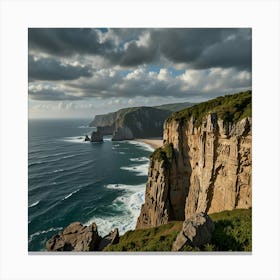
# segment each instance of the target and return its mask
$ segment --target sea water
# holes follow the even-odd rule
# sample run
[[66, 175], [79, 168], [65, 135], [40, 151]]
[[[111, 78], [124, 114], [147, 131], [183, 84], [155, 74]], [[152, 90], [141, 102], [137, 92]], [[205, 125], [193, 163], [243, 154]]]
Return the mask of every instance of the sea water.
[[134, 229], [144, 198], [145, 185], [147, 178], [149, 156], [154, 149], [148, 145], [134, 141], [111, 141], [111, 136], [104, 136], [104, 143], [92, 143], [84, 141], [84, 136], [91, 133], [93, 129], [88, 127], [89, 120], [29, 120], [28, 135], [28, 245], [29, 251], [40, 251], [45, 250], [45, 243], [52, 236], [72, 222], [78, 221], [85, 225], [96, 222], [99, 234], [103, 236], [117, 227], [121, 235], [128, 230]]

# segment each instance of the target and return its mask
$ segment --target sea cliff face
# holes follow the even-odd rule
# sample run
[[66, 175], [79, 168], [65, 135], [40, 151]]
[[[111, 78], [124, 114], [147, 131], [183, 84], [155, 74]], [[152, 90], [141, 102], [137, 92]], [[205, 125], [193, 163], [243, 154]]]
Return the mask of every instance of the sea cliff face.
[[192, 116], [186, 120], [170, 118], [164, 125], [164, 146], [154, 152], [150, 159], [148, 178], [145, 196], [145, 202], [142, 206], [140, 215], [137, 222], [137, 228], [147, 228], [156, 226], [166, 223], [171, 220], [185, 220], [195, 213], [211, 213], [238, 208], [250, 208], [252, 204], [251, 173], [252, 157], [252, 123], [250, 117], [245, 117], [235, 122], [229, 121], [219, 117], [217, 113], [208, 113], [203, 118], [199, 126]]

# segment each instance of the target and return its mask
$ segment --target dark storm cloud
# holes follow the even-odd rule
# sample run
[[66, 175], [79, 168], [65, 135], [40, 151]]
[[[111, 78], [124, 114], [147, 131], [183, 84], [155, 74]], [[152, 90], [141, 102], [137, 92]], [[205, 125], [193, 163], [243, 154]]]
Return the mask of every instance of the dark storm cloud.
[[[31, 28], [29, 32], [29, 72], [30, 98], [37, 100], [77, 100], [92, 97], [108, 98], [113, 97], [156, 96], [191, 97], [201, 93], [209, 97], [218, 94], [229, 92], [234, 92], [251, 87], [251, 44], [252, 39], [251, 28], [219, 28], [131, 29], [127, 28], [119, 29], [60, 29], [45, 29]], [[44, 81], [49, 81], [49, 87], [45, 87]], [[182, 71], [177, 75], [173, 74], [177, 71]], [[88, 65], [83, 67], [79, 65]]]
[[83, 28], [85, 29], [75, 28], [30, 28], [28, 31], [28, 41], [30, 50], [35, 50], [43, 52], [54, 55], [63, 56], [70, 56], [78, 54], [99, 54], [104, 52], [104, 48], [112, 48], [111, 43], [109, 40], [102, 44], [98, 40], [98, 34], [97, 30], [93, 29]]
[[[106, 33], [110, 34], [101, 42], [99, 31], [94, 29], [29, 29], [29, 48], [56, 55], [70, 56], [80, 54], [85, 54], [98, 55], [109, 61], [113, 65], [118, 65], [127, 67], [140, 65], [145, 63], [158, 62], [163, 57], [176, 64], [186, 63], [195, 68], [204, 69], [214, 67], [234, 67], [242, 69], [251, 69], [251, 29], [211, 28], [200, 28], [178, 29], [112, 29]], [[146, 34], [147, 38], [143, 45], [141, 43], [144, 39], [140, 37]]]
[[41, 100], [48, 101], [69, 100], [81, 100], [81, 98], [76, 96], [70, 95], [65, 94], [63, 91], [50, 88], [45, 88], [47, 89], [29, 90], [29, 96], [34, 100], [38, 100], [43, 101]]
[[65, 65], [54, 59], [46, 58], [41, 58], [35, 59], [33, 55], [28, 55], [28, 74], [29, 80], [72, 80], [77, 79], [81, 77], [91, 77], [91, 70], [87, 67], [75, 66], [69, 65]]

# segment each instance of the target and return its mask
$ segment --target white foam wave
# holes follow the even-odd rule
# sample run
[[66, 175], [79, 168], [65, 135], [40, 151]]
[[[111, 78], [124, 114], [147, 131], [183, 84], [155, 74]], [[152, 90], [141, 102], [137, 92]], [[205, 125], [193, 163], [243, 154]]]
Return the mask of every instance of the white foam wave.
[[145, 157], [140, 157], [136, 158], [130, 158], [130, 161], [135, 162], [140, 162], [149, 161], [149, 158]]
[[63, 172], [65, 170], [63, 169], [59, 169], [52, 171], [55, 173], [59, 172]]
[[89, 126], [87, 125], [82, 125], [77, 128], [87, 128], [88, 130]]
[[120, 167], [120, 169], [125, 170], [132, 172], [135, 172], [137, 176], [145, 176], [147, 175], [147, 171], [149, 164], [148, 162], [143, 164], [135, 166]]
[[62, 227], [58, 227], [56, 228], [49, 228], [49, 229], [36, 232], [30, 235], [28, 240], [29, 244], [34, 238], [35, 237], [39, 235], [48, 233], [53, 231], [56, 232], [63, 229]]
[[84, 141], [85, 138], [82, 136], [74, 136], [72, 137], [65, 137], [59, 140], [61, 140], [66, 142], [79, 143], [90, 143], [90, 141]]
[[80, 189], [80, 188], [76, 190], [77, 191], [72, 192], [64, 197], [63, 200], [65, 200], [72, 196], [73, 194], [77, 193]]
[[37, 201], [33, 203], [29, 206], [28, 205], [29, 209], [31, 207], [33, 207], [39, 204], [40, 200]]
[[129, 143], [135, 145], [143, 150], [147, 151], [152, 152], [155, 150], [151, 145], [141, 142], [135, 141], [126, 141]]
[[111, 207], [116, 210], [123, 214], [118, 215], [114, 215], [109, 217], [94, 217], [86, 223], [88, 225], [94, 222], [97, 224], [99, 234], [103, 236], [107, 234], [115, 228], [119, 229], [120, 234], [124, 234], [126, 231], [134, 229], [136, 225], [137, 219], [140, 213], [141, 206], [144, 202], [145, 185], [134, 185], [114, 184], [110, 184], [105, 187], [111, 189], [118, 189], [125, 190], [124, 194], [116, 198], [113, 202]]
[[66, 156], [61, 157], [64, 159], [74, 157], [77, 155], [68, 155]]

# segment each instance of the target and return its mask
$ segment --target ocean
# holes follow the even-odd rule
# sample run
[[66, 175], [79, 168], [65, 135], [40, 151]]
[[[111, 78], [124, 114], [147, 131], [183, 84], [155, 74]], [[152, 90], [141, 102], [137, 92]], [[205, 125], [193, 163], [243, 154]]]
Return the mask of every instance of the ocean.
[[84, 142], [84, 134], [90, 134], [93, 129], [88, 127], [89, 120], [29, 120], [28, 135], [28, 251], [44, 251], [46, 241], [72, 222], [78, 221], [86, 225], [95, 222], [98, 227], [99, 234], [103, 236], [117, 227], [122, 234], [129, 230], [134, 229], [144, 199], [145, 185], [147, 178], [149, 156], [153, 150], [149, 145], [134, 141], [111, 141], [111, 136], [104, 136], [104, 143], [96, 143]]

